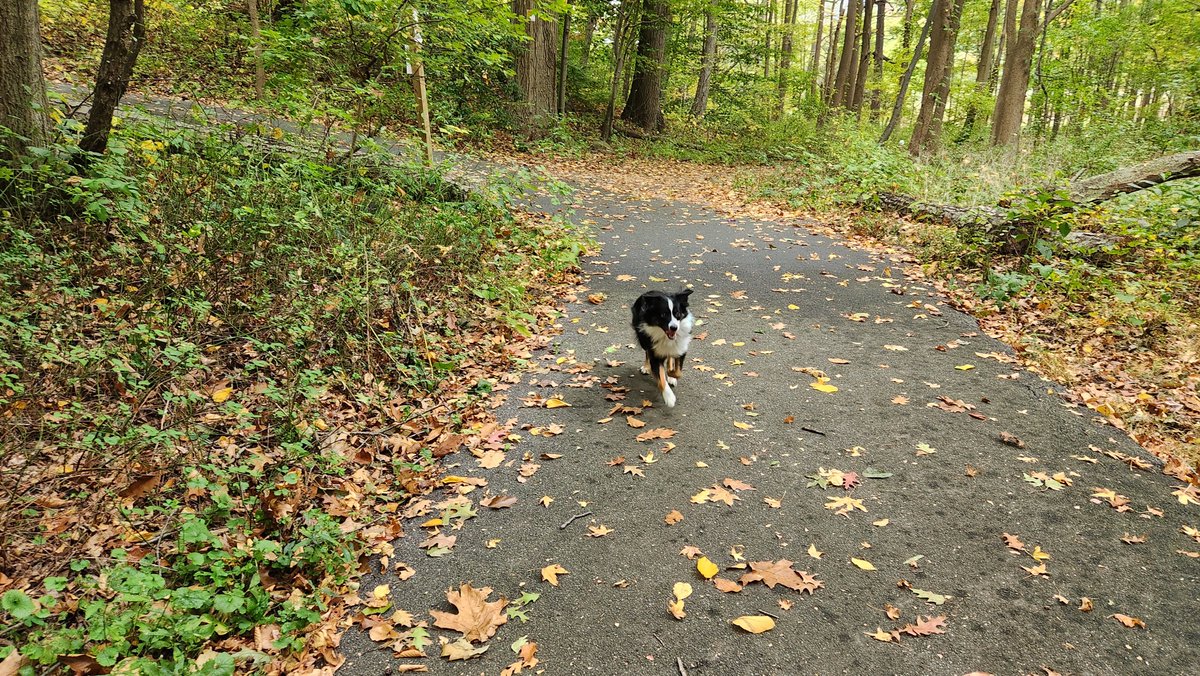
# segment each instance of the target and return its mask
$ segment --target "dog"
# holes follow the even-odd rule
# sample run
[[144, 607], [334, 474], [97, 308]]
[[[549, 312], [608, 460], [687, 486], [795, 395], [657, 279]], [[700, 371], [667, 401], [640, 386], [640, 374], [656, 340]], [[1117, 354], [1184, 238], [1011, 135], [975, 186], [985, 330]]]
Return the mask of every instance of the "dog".
[[671, 387], [677, 385], [690, 342], [695, 319], [688, 308], [688, 299], [693, 289], [685, 289], [673, 294], [653, 290], [640, 295], [632, 306], [632, 324], [638, 343], [645, 352], [645, 359], [640, 371], [654, 376], [662, 398], [667, 407], [674, 407], [677, 399]]

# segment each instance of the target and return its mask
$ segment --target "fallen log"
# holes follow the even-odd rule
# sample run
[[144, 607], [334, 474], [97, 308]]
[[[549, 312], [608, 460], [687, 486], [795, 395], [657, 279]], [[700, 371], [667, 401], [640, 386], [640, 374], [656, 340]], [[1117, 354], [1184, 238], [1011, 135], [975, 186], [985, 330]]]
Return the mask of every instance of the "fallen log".
[[[1039, 231], [1042, 225], [1021, 218], [1018, 212], [1007, 209], [1007, 205], [983, 205], [968, 207], [921, 202], [909, 196], [895, 193], [880, 193], [874, 206], [880, 210], [903, 214], [922, 221], [940, 223], [960, 228], [977, 230], [997, 241], [1007, 253], [1023, 253], [1035, 238], [1030, 235]], [[1068, 213], [1091, 207], [1120, 196], [1147, 189], [1172, 181], [1200, 177], [1200, 150], [1177, 153], [1070, 183], [1065, 190], [1070, 200], [1062, 200], [1055, 206], [1057, 214]], [[1068, 236], [1069, 241], [1082, 248], [1099, 249], [1118, 243], [1116, 238], [1096, 233], [1081, 233], [1073, 238]]]

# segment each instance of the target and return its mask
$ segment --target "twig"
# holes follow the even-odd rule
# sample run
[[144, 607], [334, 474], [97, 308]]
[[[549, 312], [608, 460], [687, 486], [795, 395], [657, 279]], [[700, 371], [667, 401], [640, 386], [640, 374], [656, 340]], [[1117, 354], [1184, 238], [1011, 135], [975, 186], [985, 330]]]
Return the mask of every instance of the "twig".
[[681, 676], [688, 676], [688, 675], [681, 657], [677, 657], [677, 665], [680, 675]]
[[593, 514], [592, 510], [573, 516], [565, 522], [560, 526], [560, 530], [564, 529], [576, 520]]
[[780, 618], [778, 616], [760, 609], [759, 612], [762, 614], [777, 620]]
[[656, 634], [652, 632], [652, 636], [659, 642], [661, 646], [666, 647], [665, 644], [661, 638]]
[[808, 426], [802, 426], [801, 429], [808, 432], [822, 436], [826, 436], [826, 433]]

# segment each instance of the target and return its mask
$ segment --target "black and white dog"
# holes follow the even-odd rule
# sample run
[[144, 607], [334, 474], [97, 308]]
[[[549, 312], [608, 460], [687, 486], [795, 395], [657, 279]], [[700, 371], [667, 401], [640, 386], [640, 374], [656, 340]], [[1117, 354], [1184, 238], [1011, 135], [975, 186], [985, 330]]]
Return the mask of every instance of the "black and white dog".
[[674, 294], [657, 291], [649, 291], [641, 295], [632, 306], [632, 325], [639, 344], [645, 352], [645, 361], [641, 369], [642, 373], [653, 374], [666, 407], [674, 407], [677, 400], [671, 387], [677, 384], [690, 342], [694, 319], [688, 308], [688, 296], [693, 292], [690, 288]]

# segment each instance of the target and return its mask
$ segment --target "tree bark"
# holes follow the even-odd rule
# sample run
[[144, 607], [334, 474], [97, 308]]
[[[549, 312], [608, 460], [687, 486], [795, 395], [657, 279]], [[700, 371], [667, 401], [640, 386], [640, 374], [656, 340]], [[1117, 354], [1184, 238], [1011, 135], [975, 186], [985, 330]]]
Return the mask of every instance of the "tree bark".
[[1023, 0], [1019, 28], [1012, 25], [1013, 17], [1005, 17], [1006, 33], [1015, 36], [1008, 40], [999, 90], [994, 113], [991, 139], [993, 145], [1009, 145], [1017, 142], [1020, 134], [1035, 49], [1039, 33], [1064, 10], [1072, 4], [1073, 0], [1063, 0], [1058, 7], [1047, 14], [1046, 25], [1039, 25], [1040, 0]]
[[788, 88], [788, 76], [794, 51], [794, 33], [796, 18], [797, 0], [784, 0], [784, 11], [779, 62], [777, 76], [777, 98], [775, 114], [776, 118], [781, 117], [785, 112]]
[[874, 67], [874, 85], [871, 92], [870, 107], [871, 113], [870, 118], [872, 122], [877, 121], [881, 107], [881, 86], [883, 74], [886, 0], [878, 0], [878, 4], [875, 31], [875, 45], [873, 57]]
[[584, 34], [584, 38], [581, 59], [581, 68], [586, 70], [590, 62], [590, 56], [593, 44], [595, 32], [600, 18], [598, 14], [593, 10], [589, 8], [588, 21]]
[[932, 21], [927, 18], [912, 56], [900, 81], [897, 95], [889, 121], [879, 141], [882, 145], [888, 141], [898, 124], [901, 117], [908, 89], [917, 64], [921, 58], [924, 47], [930, 33]]
[[601, 128], [601, 140], [606, 143], [610, 141], [612, 133], [615, 114], [615, 104], [620, 90], [629, 47], [628, 40], [629, 25], [631, 20], [631, 9], [623, 2], [616, 10], [616, 20], [614, 26], [613, 50], [614, 54], [614, 66], [607, 105]]
[[811, 70], [814, 83], [818, 79], [821, 49], [823, 40], [823, 29], [825, 0], [818, 0], [818, 13], [816, 25], [816, 31], [811, 60]]
[[265, 70], [259, 14], [258, 0], [247, 0], [247, 6], [253, 43], [253, 50], [255, 70], [255, 94], [257, 99], [263, 99], [265, 87]]
[[930, 123], [928, 144], [931, 149], [936, 149], [940, 142], [946, 109], [950, 99], [955, 49], [965, 0], [956, 0], [951, 16], [947, 39], [949, 44], [947, 48], [947, 56], [944, 75], [936, 95], [932, 119]]
[[41, 59], [41, 43], [37, 0], [4, 0], [0, 5], [0, 126], [6, 127], [13, 133], [6, 136], [0, 151], [0, 161], [10, 161], [24, 154], [27, 148], [45, 146], [49, 137], [48, 103]]
[[661, 105], [667, 30], [670, 20], [670, 4], [668, 0], [644, 0], [634, 74], [630, 90], [621, 118], [635, 124], [649, 132], [661, 131], [666, 127]]
[[561, 116], [566, 114], [568, 67], [569, 43], [571, 15], [571, 2], [568, 0], [561, 24], [561, 43], [558, 62], [558, 87], [556, 105], [557, 113]]
[[126, 90], [138, 55], [145, 40], [145, 9], [143, 0], [110, 0], [109, 18], [105, 43], [92, 96], [93, 102], [80, 146], [83, 151], [99, 154], [105, 151], [112, 125], [112, 120], [115, 110]]
[[963, 141], [969, 138], [973, 130], [978, 112], [978, 99], [983, 97], [987, 90], [993, 67], [993, 58], [995, 54], [995, 46], [1000, 6], [1000, 0], [992, 0], [989, 10], [988, 19], [977, 65], [975, 88], [975, 100], [972, 100], [965, 115], [964, 126], [958, 140]]
[[704, 40], [702, 48], [701, 68], [699, 74], [695, 93], [690, 111], [691, 116], [697, 118], [703, 117], [706, 111], [710, 89], [712, 72], [715, 65], [718, 27], [716, 14], [717, 0], [713, 0], [706, 11]]
[[859, 0], [848, 0], [845, 16], [845, 29], [833, 95], [832, 106], [837, 108], [849, 99], [849, 92], [847, 88], [850, 83], [855, 64], [853, 62], [856, 44], [856, 35]]
[[518, 109], [518, 117], [526, 136], [531, 139], [538, 139], [544, 136], [555, 115], [556, 107], [555, 74], [555, 24], [540, 14], [534, 12], [535, 0], [512, 0], [512, 10], [517, 20], [524, 23], [524, 33], [528, 37], [515, 57], [515, 67], [520, 98]]
[[915, 157], [930, 149], [935, 141], [932, 134], [934, 130], [934, 113], [943, 89], [943, 83], [948, 84], [950, 55], [953, 48], [953, 36], [950, 29], [955, 8], [954, 0], [934, 0], [930, 13], [929, 20], [931, 24], [929, 52], [926, 61], [926, 68], [920, 107], [909, 144], [909, 152]]
[[873, 10], [876, 0], [864, 0], [864, 6], [861, 43], [858, 50], [859, 59], [852, 98], [850, 106], [852, 110], [859, 111], [865, 94], [865, 86], [869, 71], [870, 59], [872, 50], [871, 41]]
[[840, 10], [840, 0], [832, 0], [830, 18], [830, 33], [829, 52], [827, 56], [825, 77], [823, 85], [823, 97], [825, 101], [831, 104], [836, 90], [836, 66], [838, 59], [838, 53], [837, 48], [839, 40], [843, 16]]

